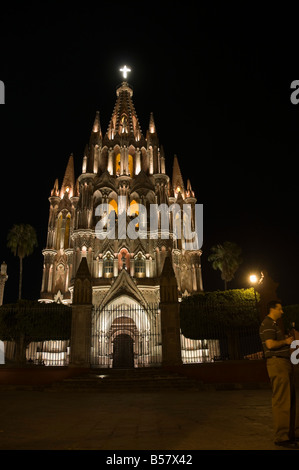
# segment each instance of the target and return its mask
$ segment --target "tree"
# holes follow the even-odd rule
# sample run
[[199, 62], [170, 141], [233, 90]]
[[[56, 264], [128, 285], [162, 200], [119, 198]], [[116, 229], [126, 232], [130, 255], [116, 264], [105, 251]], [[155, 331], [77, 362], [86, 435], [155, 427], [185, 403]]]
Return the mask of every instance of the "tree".
[[242, 250], [236, 243], [227, 241], [222, 244], [219, 244], [211, 248], [211, 253], [208, 259], [212, 264], [213, 269], [215, 270], [219, 269], [221, 272], [221, 278], [224, 280], [225, 290], [227, 289], [227, 283], [233, 279], [235, 273], [239, 267], [242, 262], [241, 255]]
[[23, 258], [33, 253], [34, 249], [37, 245], [37, 237], [35, 229], [31, 225], [27, 224], [15, 224], [11, 229], [8, 234], [7, 240], [7, 244], [8, 248], [10, 248], [14, 255], [19, 257], [20, 264], [19, 285], [19, 300], [21, 299], [22, 291], [23, 262]]
[[[234, 328], [256, 326], [260, 324], [254, 288], [249, 289], [235, 289], [222, 291], [204, 292], [184, 297], [180, 303], [181, 325], [183, 334], [188, 337], [198, 339], [197, 335], [201, 332], [203, 326], [209, 328], [209, 331], [216, 326], [222, 329], [225, 327]], [[257, 302], [260, 298], [259, 293], [257, 295]]]

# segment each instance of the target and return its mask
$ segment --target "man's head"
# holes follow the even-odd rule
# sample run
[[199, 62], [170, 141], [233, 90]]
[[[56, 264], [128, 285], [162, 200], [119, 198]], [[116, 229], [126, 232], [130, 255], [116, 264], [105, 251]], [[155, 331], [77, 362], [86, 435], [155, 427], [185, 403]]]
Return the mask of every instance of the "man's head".
[[282, 317], [283, 311], [282, 306], [280, 301], [276, 300], [275, 300], [268, 302], [268, 316], [270, 316], [273, 320], [277, 320]]

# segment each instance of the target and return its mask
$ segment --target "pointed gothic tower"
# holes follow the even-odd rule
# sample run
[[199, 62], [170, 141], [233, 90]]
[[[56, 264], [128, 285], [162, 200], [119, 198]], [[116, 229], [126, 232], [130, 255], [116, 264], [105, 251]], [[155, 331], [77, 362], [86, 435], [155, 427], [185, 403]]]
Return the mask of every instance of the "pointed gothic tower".
[[72, 276], [73, 254], [71, 235], [74, 225], [76, 205], [78, 200], [75, 180], [73, 155], [71, 154], [68, 161], [60, 190], [58, 180], [56, 179], [49, 199], [50, 203], [50, 210], [48, 226], [47, 247], [43, 250], [44, 262], [41, 293], [41, 300], [47, 302], [51, 302], [59, 300], [67, 303], [71, 303], [71, 295], [69, 289], [70, 280]]
[[[192, 227], [194, 227], [194, 208], [196, 199], [189, 180], [185, 187], [177, 156], [174, 157], [172, 179], [167, 175], [165, 169], [166, 156], [160, 144], [153, 113], [149, 114], [148, 130], [143, 134], [133, 102], [133, 88], [124, 80], [116, 89], [116, 100], [106, 132], [102, 133], [99, 110], [95, 115], [88, 144], [84, 148], [81, 175], [75, 180], [73, 155], [69, 159], [61, 188], [56, 180], [51, 193], [47, 245], [43, 251], [44, 267], [41, 294], [41, 301], [52, 302], [58, 297], [63, 303], [72, 303], [75, 276], [84, 257], [91, 276], [92, 294], [92, 303], [99, 312], [98, 317], [101, 325], [93, 328], [94, 351], [98, 350], [99, 342], [109, 349], [97, 357], [97, 364], [110, 367], [112, 341], [117, 332], [118, 319], [113, 326], [104, 310], [132, 304], [143, 312], [137, 321], [131, 317], [127, 319], [128, 331], [135, 345], [148, 332], [160, 327], [156, 316], [147, 313], [148, 306], [160, 302], [160, 278], [166, 255], [170, 256], [178, 287], [178, 296], [187, 295], [202, 290], [201, 269], [201, 249], [187, 250], [185, 243], [181, 213], [184, 204], [191, 204]], [[153, 206], [157, 215], [157, 225], [151, 234], [147, 224]], [[165, 229], [161, 209], [162, 204], [170, 208], [175, 204], [179, 211], [169, 210], [167, 216], [168, 228]], [[176, 227], [181, 229], [181, 238], [174, 237]]]
[[177, 197], [180, 192], [183, 197], [185, 196], [185, 191], [184, 184], [177, 156], [175, 154], [174, 158], [173, 165], [172, 182], [172, 184], [173, 192]]

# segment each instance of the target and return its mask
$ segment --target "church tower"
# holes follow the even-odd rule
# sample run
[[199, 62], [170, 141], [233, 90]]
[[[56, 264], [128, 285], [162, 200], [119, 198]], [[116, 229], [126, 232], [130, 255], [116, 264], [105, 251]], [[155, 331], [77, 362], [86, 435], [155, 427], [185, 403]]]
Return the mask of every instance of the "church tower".
[[[75, 179], [73, 154], [69, 157], [62, 185], [56, 180], [49, 199], [50, 205], [47, 244], [43, 251], [44, 263], [40, 301], [72, 303], [75, 276], [82, 259], [86, 258], [92, 284], [92, 303], [99, 311], [122, 305], [132, 305], [145, 309], [150, 305], [160, 301], [160, 278], [166, 256], [170, 255], [177, 282], [179, 296], [188, 295], [202, 290], [201, 249], [186, 249], [183, 227], [184, 221], [181, 215], [186, 204], [191, 208], [191, 227], [195, 226], [194, 213], [196, 199], [189, 179], [185, 185], [180, 169], [178, 157], [174, 156], [172, 177], [166, 174], [166, 157], [159, 141], [153, 113], [149, 114], [148, 130], [143, 135], [133, 102], [133, 89], [126, 80], [116, 88], [116, 101], [106, 133], [102, 132], [99, 110], [96, 113], [89, 140], [84, 150], [82, 161], [82, 173]], [[149, 221], [152, 208], [163, 205], [179, 209], [169, 212], [169, 227], [166, 238], [161, 213], [158, 214], [155, 229], [149, 233]], [[175, 228], [179, 228], [180, 237], [174, 237]], [[149, 318], [148, 329], [153, 324]]]
[[78, 198], [77, 187], [75, 183], [74, 166], [74, 162], [73, 155], [70, 155], [61, 187], [59, 188], [58, 180], [56, 179], [49, 199], [50, 205], [47, 242], [46, 247], [43, 251], [44, 261], [41, 294], [41, 300], [46, 302], [59, 301], [66, 303], [71, 303], [71, 296], [69, 288], [73, 273], [72, 269], [73, 263], [73, 252], [71, 234], [74, 228], [75, 215]]

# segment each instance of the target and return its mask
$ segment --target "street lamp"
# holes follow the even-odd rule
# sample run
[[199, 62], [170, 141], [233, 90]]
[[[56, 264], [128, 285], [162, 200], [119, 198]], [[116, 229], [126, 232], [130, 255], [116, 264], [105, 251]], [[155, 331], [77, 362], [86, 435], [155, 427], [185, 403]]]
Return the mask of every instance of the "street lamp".
[[258, 279], [256, 275], [255, 274], [251, 274], [249, 277], [250, 283], [254, 286], [258, 281]]
[[257, 310], [257, 298], [255, 286], [259, 281], [257, 275], [255, 274], [251, 274], [249, 277], [249, 279], [250, 283], [254, 290], [255, 300], [256, 308]]

